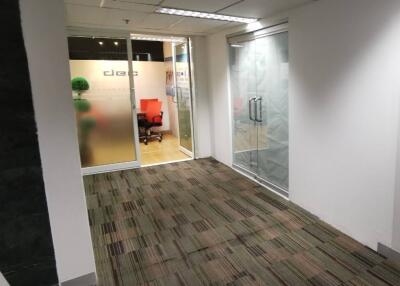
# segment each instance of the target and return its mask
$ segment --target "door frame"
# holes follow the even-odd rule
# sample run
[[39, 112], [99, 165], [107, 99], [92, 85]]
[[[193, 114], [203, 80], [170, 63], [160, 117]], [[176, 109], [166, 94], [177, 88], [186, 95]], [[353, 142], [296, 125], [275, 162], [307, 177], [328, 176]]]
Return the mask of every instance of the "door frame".
[[[89, 175], [138, 168], [143, 167], [140, 161], [141, 157], [139, 134], [139, 128], [137, 118], [137, 112], [135, 86], [133, 71], [133, 58], [131, 40], [131, 34], [138, 34], [160, 36], [173, 36], [169, 34], [157, 33], [148, 33], [132, 31], [124, 31], [107, 29], [93, 28], [69, 27], [67, 29], [67, 37], [89, 37], [117, 39], [126, 39], [128, 59], [128, 69], [130, 96], [132, 111], [133, 134], [134, 138], [135, 154], [136, 160], [132, 161], [87, 167], [81, 167], [82, 176]], [[187, 45], [189, 72], [190, 96], [190, 120], [192, 136], [192, 152], [187, 152], [189, 151], [179, 145], [179, 150], [192, 158], [184, 160], [191, 160], [195, 159], [194, 121], [194, 99], [195, 95], [192, 59], [192, 51], [191, 39], [189, 36], [181, 35], [172, 35], [175, 37], [185, 38]], [[174, 81], [176, 87], [175, 57], [174, 56], [175, 52], [173, 49], [173, 59]], [[172, 161], [167, 163], [178, 162], [176, 161]], [[179, 134], [179, 127], [178, 129], [178, 136]]]
[[[231, 126], [231, 139], [232, 161], [232, 168], [242, 174], [279, 195], [287, 199], [289, 198], [289, 186], [287, 190], [268, 181], [264, 179], [257, 174], [239, 165], [234, 162], [234, 117], [233, 113], [234, 103], [232, 99], [231, 80], [231, 70], [229, 67], [228, 72], [228, 76], [229, 80], [228, 83], [228, 87], [230, 102]], [[239, 43], [256, 40], [256, 39], [266, 37], [285, 32], [289, 32], [289, 25], [287, 21], [268, 27], [264, 27], [255, 31], [240, 33], [236, 33], [231, 35], [227, 35], [227, 48], [229, 54], [229, 48], [233, 38], [237, 39], [234, 43]], [[289, 170], [290, 163], [288, 167]], [[258, 166], [258, 160], [257, 163]]]
[[[195, 150], [194, 129], [194, 121], [193, 116], [194, 116], [193, 112], [194, 102], [193, 100], [195, 91], [194, 86], [194, 78], [192, 68], [193, 68], [192, 61], [193, 61], [191, 49], [192, 49], [192, 46], [190, 37], [185, 37], [185, 42], [187, 46], [188, 65], [189, 71], [189, 76], [188, 74], [189, 81], [190, 103], [190, 117], [191, 135], [192, 151], [188, 150], [179, 144], [179, 150], [185, 154], [193, 159], [195, 158]], [[176, 57], [175, 42], [172, 47], [173, 66], [174, 76], [174, 87], [176, 98], [177, 111], [178, 121], [178, 138], [180, 143], [179, 117], [179, 100], [177, 84], [176, 61]]]

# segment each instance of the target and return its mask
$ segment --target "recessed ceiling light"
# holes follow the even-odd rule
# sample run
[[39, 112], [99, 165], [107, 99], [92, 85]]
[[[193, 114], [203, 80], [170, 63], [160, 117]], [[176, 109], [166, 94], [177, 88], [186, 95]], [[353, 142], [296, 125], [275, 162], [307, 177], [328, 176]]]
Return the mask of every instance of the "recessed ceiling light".
[[100, 46], [103, 46], [104, 43], [101, 41], [98, 42]]
[[155, 12], [163, 14], [175, 15], [189, 17], [203, 18], [210, 19], [225, 21], [234, 22], [246, 23], [248, 24], [257, 21], [257, 19], [253, 18], [248, 18], [231, 16], [212, 13], [208, 13], [196, 11], [185, 10], [162, 7], [160, 7], [155, 10]]
[[114, 44], [116, 46], [120, 45], [119, 44], [119, 42], [115, 41]]

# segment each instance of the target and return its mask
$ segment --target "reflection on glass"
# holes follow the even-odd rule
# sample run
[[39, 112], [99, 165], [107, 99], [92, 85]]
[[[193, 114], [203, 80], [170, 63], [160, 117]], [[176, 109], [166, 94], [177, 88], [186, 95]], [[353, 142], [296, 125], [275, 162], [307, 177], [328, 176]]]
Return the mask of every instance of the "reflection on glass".
[[[78, 127], [78, 133], [82, 167], [88, 167], [134, 161], [135, 159], [135, 153], [132, 112], [131, 105], [128, 71], [128, 64], [127, 60], [107, 60], [97, 59], [93, 60], [77, 59], [70, 59], [71, 78], [74, 79], [78, 77], [85, 79], [90, 87], [86, 90], [81, 92], [76, 87], [73, 95]], [[102, 40], [106, 56], [113, 52], [106, 49], [107, 40]]]
[[254, 121], [256, 90], [256, 69], [254, 64], [255, 60], [255, 43], [251, 41], [236, 45], [230, 46], [231, 80], [231, 87], [233, 111], [233, 157], [234, 163], [250, 171], [256, 172], [257, 152], [257, 144], [258, 130], [256, 122]]
[[255, 51], [256, 55], [257, 93], [262, 99], [260, 108], [262, 120], [259, 124], [258, 149], [258, 175], [272, 183], [284, 189], [288, 190], [288, 33], [281, 33], [255, 40], [256, 46]]
[[230, 66], [233, 115], [233, 156], [234, 164], [242, 167], [259, 177], [283, 189], [288, 190], [288, 71], [289, 67], [288, 60], [288, 33], [286, 32], [230, 45]]
[[176, 88], [178, 107], [179, 134], [180, 138], [180, 145], [186, 149], [191, 152], [192, 150], [192, 141], [191, 118], [191, 98], [189, 60], [187, 48], [187, 43], [183, 43], [175, 45], [175, 54], [176, 62], [175, 66], [176, 76]]

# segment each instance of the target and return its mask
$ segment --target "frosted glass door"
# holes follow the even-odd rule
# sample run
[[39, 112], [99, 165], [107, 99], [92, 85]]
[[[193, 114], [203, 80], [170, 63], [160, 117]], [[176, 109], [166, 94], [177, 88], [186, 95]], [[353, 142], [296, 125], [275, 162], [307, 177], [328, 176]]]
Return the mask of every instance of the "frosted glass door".
[[257, 107], [258, 135], [258, 150], [257, 163], [258, 169], [257, 173], [259, 177], [272, 184], [287, 191], [288, 187], [288, 33], [285, 32], [260, 38], [255, 40], [257, 94], [258, 98]]
[[75, 88], [73, 99], [76, 113], [80, 152], [82, 167], [91, 167], [136, 161], [134, 133], [130, 87], [128, 68], [127, 45], [126, 39], [103, 39], [81, 38], [69, 38], [70, 50], [70, 67], [72, 79], [83, 78], [88, 84], [84, 90], [80, 91]]
[[256, 86], [255, 41], [249, 41], [230, 45], [230, 65], [231, 87], [233, 115], [233, 160], [234, 164], [240, 166], [248, 171], [257, 172], [257, 158], [258, 130], [255, 118], [257, 91]]
[[186, 150], [191, 153], [192, 151], [192, 134], [191, 107], [191, 93], [190, 72], [190, 68], [188, 48], [188, 43], [181, 43], [174, 46], [175, 65], [176, 87], [176, 94], [177, 108], [178, 114], [180, 146]]

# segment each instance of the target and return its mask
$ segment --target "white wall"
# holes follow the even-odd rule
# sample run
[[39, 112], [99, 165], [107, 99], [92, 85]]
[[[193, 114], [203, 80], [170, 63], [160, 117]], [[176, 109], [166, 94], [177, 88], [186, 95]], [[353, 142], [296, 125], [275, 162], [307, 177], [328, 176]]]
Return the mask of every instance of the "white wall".
[[22, 24], [28, 59], [36, 122], [37, 122], [39, 142], [46, 194], [58, 274], [60, 283], [95, 271], [95, 267], [80, 167], [75, 117], [71, 97], [71, 93], [66, 36], [64, 29], [64, 6], [62, 0], [20, 0]]
[[[398, 36], [400, 32], [400, 2], [396, 0], [379, 1], [371, 0], [321, 0], [286, 13], [289, 20], [290, 70], [289, 118], [290, 156], [290, 199], [351, 236], [375, 249], [380, 242], [392, 247], [399, 239], [399, 227], [393, 232], [393, 226], [400, 221], [400, 209], [394, 221], [394, 194], [396, 182], [396, 164], [399, 121], [400, 71], [400, 43]], [[232, 161], [231, 149], [230, 108], [226, 35], [236, 30], [229, 30], [207, 37], [209, 87], [211, 114], [213, 156], [229, 166]], [[285, 18], [284, 14], [261, 21], [261, 26], [268, 26]], [[400, 204], [398, 195], [396, 205], [398, 210]]]
[[379, 1], [369, 0], [338, 0], [334, 1], [319, 1], [314, 4], [292, 12], [290, 16], [289, 46], [290, 64], [290, 198], [294, 201], [351, 236], [375, 249], [379, 241], [391, 247], [392, 239], [394, 190], [396, 179], [396, 161], [398, 133], [400, 84], [398, 84], [400, 72], [400, 42], [398, 36], [400, 32], [400, 2], [396, 0]]
[[232, 165], [231, 123], [230, 98], [228, 95], [229, 86], [228, 49], [226, 42], [225, 31], [217, 34], [212, 35], [207, 38], [208, 58], [207, 64], [208, 68], [208, 86], [211, 116], [211, 131], [212, 153], [214, 158], [228, 165]]
[[210, 108], [208, 92], [207, 71], [207, 53], [206, 38], [201, 36], [195, 36], [191, 38], [192, 50], [192, 70], [194, 77], [194, 98], [193, 103], [194, 111], [194, 133], [196, 153], [196, 158], [202, 158], [211, 156], [210, 117]]

